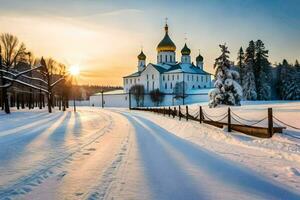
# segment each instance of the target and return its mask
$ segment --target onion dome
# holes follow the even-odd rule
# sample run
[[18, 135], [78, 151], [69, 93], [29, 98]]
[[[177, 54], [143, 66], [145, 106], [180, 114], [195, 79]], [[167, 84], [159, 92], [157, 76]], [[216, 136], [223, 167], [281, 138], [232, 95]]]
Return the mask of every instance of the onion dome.
[[200, 53], [199, 54], [196, 58], [196, 61], [199, 62], [203, 62], [203, 58]]
[[190, 55], [191, 51], [188, 47], [187, 47], [186, 42], [183, 48], [182, 47], [181, 54], [184, 55]]
[[176, 46], [175, 45], [171, 39], [168, 34], [168, 26], [166, 23], [165, 30], [165, 35], [164, 37], [159, 44], [158, 43], [157, 50], [158, 52], [167, 51], [174, 51], [176, 50]]
[[141, 52], [138, 56], [138, 59], [141, 60], [145, 60], [146, 58], [146, 56], [143, 52], [142, 50]]

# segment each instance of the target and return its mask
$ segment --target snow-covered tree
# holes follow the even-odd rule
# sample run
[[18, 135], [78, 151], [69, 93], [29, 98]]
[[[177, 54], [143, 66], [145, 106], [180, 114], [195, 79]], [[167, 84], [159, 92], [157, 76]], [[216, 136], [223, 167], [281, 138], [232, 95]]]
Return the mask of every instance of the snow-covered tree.
[[283, 64], [279, 64], [278, 68], [278, 76], [279, 78], [278, 83], [278, 87], [280, 98], [283, 100], [299, 100], [300, 98], [300, 85], [296, 67], [295, 67], [291, 65], [284, 59], [282, 63]]
[[271, 80], [270, 69], [270, 64], [268, 60], [268, 50], [266, 50], [264, 44], [261, 40], [257, 40], [255, 44], [255, 56], [254, 69], [254, 73], [256, 80], [256, 85], [257, 99], [260, 100], [270, 100], [271, 98], [271, 89], [270, 84]]
[[241, 79], [242, 79], [243, 96], [245, 100], [256, 100], [257, 96], [256, 89], [255, 78], [253, 70], [255, 53], [255, 45], [253, 41], [251, 41], [250, 40], [249, 45], [246, 50], [245, 59], [245, 65], [243, 75]]
[[219, 45], [221, 49], [221, 54], [215, 61], [214, 67], [216, 70], [215, 79], [216, 77], [215, 85], [215, 89], [211, 90], [209, 93], [210, 100], [209, 105], [211, 107], [215, 107], [221, 104], [228, 105], [240, 105], [240, 103], [242, 96], [242, 89], [238, 82], [237, 82], [239, 78], [239, 73], [236, 71], [230, 69], [231, 67], [231, 61], [230, 63], [228, 54], [231, 53], [228, 51], [228, 47], [225, 45]]
[[241, 46], [238, 53], [237, 61], [238, 61], [237, 65], [239, 74], [240, 74], [240, 84], [243, 85], [243, 82], [242, 84], [244, 73], [245, 67], [244, 58], [245, 60], [243, 48]]

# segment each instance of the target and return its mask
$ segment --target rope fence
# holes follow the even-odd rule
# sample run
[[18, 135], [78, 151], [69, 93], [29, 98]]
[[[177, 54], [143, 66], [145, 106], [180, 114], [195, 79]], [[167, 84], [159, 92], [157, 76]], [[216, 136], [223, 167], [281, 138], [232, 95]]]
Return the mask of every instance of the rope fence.
[[274, 133], [282, 133], [283, 129], [290, 128], [296, 130], [300, 130], [300, 128], [289, 124], [281, 120], [276, 116], [274, 116], [272, 108], [267, 108], [266, 116], [260, 119], [256, 120], [251, 119], [247, 119], [239, 114], [235, 112], [232, 112], [231, 108], [229, 107], [227, 112], [219, 114], [210, 114], [201, 107], [203, 106], [189, 108], [188, 106], [177, 106], [173, 107], [167, 107], [145, 108], [130, 108], [134, 110], [139, 110], [148, 111], [161, 114], [166, 115], [173, 118], [178, 117], [179, 120], [186, 119], [186, 121], [190, 120], [194, 121], [198, 121], [200, 123], [204, 123], [219, 127], [228, 126], [228, 132], [234, 130], [250, 135], [263, 138], [268, 138], [272, 137]]

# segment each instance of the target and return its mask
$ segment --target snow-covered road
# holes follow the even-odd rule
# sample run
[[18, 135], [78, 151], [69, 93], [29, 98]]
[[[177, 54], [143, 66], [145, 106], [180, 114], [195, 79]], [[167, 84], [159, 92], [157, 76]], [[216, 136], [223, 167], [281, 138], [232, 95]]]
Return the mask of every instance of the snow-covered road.
[[[130, 112], [126, 110], [106, 110], [82, 108], [77, 113], [67, 112], [58, 112], [51, 114], [43, 112], [15, 112], [8, 118], [0, 114], [0, 199], [300, 199], [300, 193], [285, 184], [280, 183], [238, 162], [216, 153], [206, 146], [197, 144], [192, 140], [180, 137], [167, 129], [170, 119], [166, 119], [164, 127], [163, 117], [158, 118], [153, 114], [146, 114], [139, 112]], [[155, 122], [156, 117], [161, 123]]]

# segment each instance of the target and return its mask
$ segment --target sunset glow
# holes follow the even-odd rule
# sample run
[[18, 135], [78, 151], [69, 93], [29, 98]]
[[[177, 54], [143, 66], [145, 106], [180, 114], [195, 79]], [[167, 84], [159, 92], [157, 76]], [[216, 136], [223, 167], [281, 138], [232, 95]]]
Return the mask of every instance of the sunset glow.
[[76, 65], [72, 65], [74, 66], [71, 66], [69, 70], [70, 74], [74, 76], [78, 76], [80, 74], [80, 70], [79, 66]]

